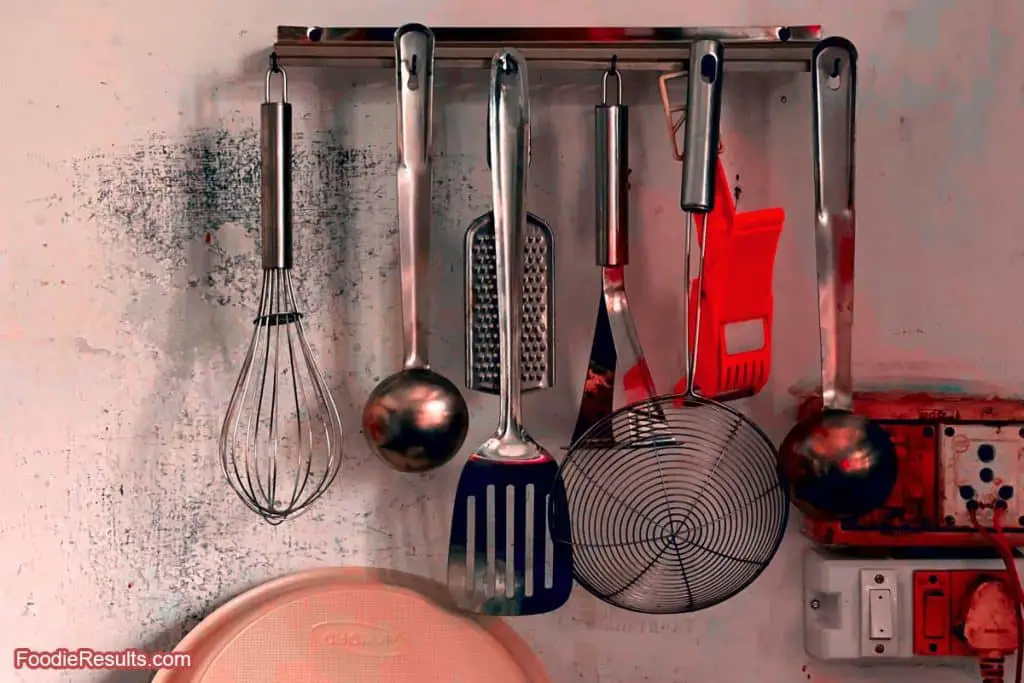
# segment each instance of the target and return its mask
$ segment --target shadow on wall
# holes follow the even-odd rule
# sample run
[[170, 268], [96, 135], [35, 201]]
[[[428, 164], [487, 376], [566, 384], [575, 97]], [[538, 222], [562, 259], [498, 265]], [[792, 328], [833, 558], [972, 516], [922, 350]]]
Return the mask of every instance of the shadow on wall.
[[[182, 624], [167, 629], [139, 646], [140, 651], [147, 653], [170, 652], [188, 631], [187, 625]], [[149, 683], [157, 673], [152, 670], [121, 670], [109, 672], [98, 683]]]
[[[171, 652], [195, 625], [190, 621], [186, 621], [167, 628], [145, 642], [136, 646], [140, 651], [146, 653]], [[158, 672], [152, 670], [121, 670], [109, 672], [98, 683], [149, 683]], [[209, 607], [207, 614], [202, 615], [204, 618], [235, 598], [237, 594], [225, 598]]]

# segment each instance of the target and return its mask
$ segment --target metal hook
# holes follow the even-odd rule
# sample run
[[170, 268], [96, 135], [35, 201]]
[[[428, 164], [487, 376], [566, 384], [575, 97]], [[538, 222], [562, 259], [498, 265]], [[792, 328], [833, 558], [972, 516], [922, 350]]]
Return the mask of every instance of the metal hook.
[[608, 89], [607, 84], [609, 76], [615, 77], [617, 84], [617, 95], [616, 106], [621, 105], [623, 97], [623, 90], [621, 74], [617, 71], [616, 66], [617, 57], [613, 56], [611, 62], [609, 69], [604, 74], [602, 80], [602, 103], [608, 105]]
[[839, 77], [842, 66], [842, 60], [839, 58], [835, 58], [830, 75], [830, 77], [835, 78]]
[[271, 53], [270, 66], [267, 71], [265, 83], [265, 102], [271, 102], [270, 89], [271, 80], [274, 73], [279, 73], [281, 77], [281, 102], [288, 102], [288, 91], [287, 76], [285, 72], [279, 65], [276, 53]]
[[830, 90], [835, 91], [840, 89], [843, 85], [841, 74], [843, 66], [842, 59], [837, 57], [833, 62], [827, 78], [826, 85]]

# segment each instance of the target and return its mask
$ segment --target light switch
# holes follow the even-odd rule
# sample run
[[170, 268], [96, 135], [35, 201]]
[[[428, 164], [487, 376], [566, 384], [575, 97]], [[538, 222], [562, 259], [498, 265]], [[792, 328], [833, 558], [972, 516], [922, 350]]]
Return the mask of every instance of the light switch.
[[941, 595], [925, 595], [923, 609], [923, 635], [929, 639], [941, 639], [949, 636], [949, 598]]
[[891, 640], [893, 636], [893, 611], [892, 590], [887, 588], [881, 589], [868, 589], [869, 637], [873, 640]]

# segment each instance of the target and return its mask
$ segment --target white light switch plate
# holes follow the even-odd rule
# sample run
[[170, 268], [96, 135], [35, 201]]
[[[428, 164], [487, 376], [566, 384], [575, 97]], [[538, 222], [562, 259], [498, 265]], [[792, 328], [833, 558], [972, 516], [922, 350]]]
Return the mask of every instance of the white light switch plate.
[[[804, 562], [804, 623], [805, 649], [810, 656], [825, 660], [859, 660], [870, 659], [893, 660], [942, 661], [937, 657], [915, 657], [913, 650], [913, 577], [914, 571], [972, 569], [1001, 570], [1003, 566], [1000, 560], [908, 560], [851, 558], [812, 548], [806, 551]], [[877, 632], [878, 626], [886, 626], [884, 609], [874, 608], [876, 632], [872, 635], [872, 612], [869, 600], [878, 598], [877, 590], [892, 590], [888, 597], [891, 620], [892, 638], [885, 639]], [[1018, 568], [1024, 575], [1024, 558], [1018, 561]]]
[[908, 636], [895, 627], [901, 615], [898, 599], [897, 574], [894, 570], [868, 568], [860, 570], [860, 627], [861, 657], [884, 657], [890, 648], [898, 649], [900, 640]]

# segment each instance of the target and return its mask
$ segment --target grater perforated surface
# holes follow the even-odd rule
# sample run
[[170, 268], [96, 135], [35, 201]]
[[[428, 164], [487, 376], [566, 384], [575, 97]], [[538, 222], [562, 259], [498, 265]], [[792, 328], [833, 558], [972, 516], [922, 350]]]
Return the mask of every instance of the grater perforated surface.
[[[499, 367], [496, 268], [496, 259], [493, 222], [488, 214], [477, 219], [467, 233], [466, 255], [467, 269], [467, 363], [466, 382], [468, 389], [497, 395]], [[550, 227], [530, 213], [524, 242], [524, 282], [521, 350], [522, 368], [522, 392], [553, 386], [553, 248]]]

